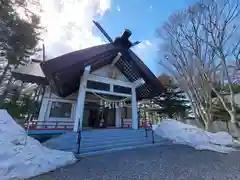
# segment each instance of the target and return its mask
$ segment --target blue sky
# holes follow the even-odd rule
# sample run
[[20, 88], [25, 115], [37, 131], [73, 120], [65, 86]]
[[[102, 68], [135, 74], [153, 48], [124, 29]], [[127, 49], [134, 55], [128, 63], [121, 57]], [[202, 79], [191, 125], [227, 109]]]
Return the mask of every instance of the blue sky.
[[51, 58], [70, 52], [100, 44], [106, 43], [107, 41], [94, 25], [91, 21], [97, 20], [104, 28], [112, 38], [119, 36], [124, 29], [127, 28], [131, 30], [133, 34], [131, 38], [133, 42], [137, 40], [141, 41], [142, 43], [134, 48], [134, 50], [139, 56], [156, 75], [162, 74], [163, 69], [158, 65], [157, 60], [158, 41], [155, 34], [157, 27], [164, 23], [173, 12], [187, 7], [197, 0], [42, 0], [41, 3], [42, 7], [41, 18], [43, 26], [47, 29], [43, 36], [44, 42], [46, 46], [46, 50], [47, 58]]
[[[133, 42], [134, 41], [139, 40], [143, 43], [143, 47], [136, 48], [135, 51], [155, 74], [161, 73], [162, 69], [157, 63], [158, 59], [157, 53], [157, 49], [158, 43], [155, 32], [158, 27], [167, 20], [170, 14], [175, 11], [184, 8], [188, 6], [196, 0], [130, 0], [114, 0], [112, 2], [111, 9], [100, 19], [98, 21], [105, 29], [109, 34], [113, 38], [117, 36], [122, 32], [125, 27], [131, 30], [133, 34], [131, 38]], [[144, 44], [146, 41], [152, 44]]]

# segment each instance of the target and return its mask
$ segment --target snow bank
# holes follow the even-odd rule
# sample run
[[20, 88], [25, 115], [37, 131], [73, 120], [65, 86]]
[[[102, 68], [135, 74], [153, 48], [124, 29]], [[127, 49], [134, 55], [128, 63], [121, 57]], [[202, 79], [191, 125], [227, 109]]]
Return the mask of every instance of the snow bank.
[[64, 152], [56, 150], [51, 150], [43, 146], [36, 140], [30, 137], [27, 138], [26, 145], [24, 145], [25, 140], [26, 136], [25, 130], [13, 120], [6, 110], [0, 110], [0, 180], [19, 179], [25, 179], [45, 173], [53, 170], [59, 167], [76, 162], [76, 159], [73, 153], [68, 152]]
[[233, 144], [233, 140], [231, 135], [226, 132], [211, 133], [200, 129], [194, 126], [182, 123], [178, 121], [171, 119], [167, 119], [162, 121], [158, 124], [153, 126], [153, 129], [156, 134], [164, 138], [171, 139], [174, 143], [187, 145], [193, 147], [198, 150], [210, 150], [219, 152], [224, 153], [229, 153], [233, 151], [235, 151], [235, 149], [226, 146]]
[[76, 151], [76, 141], [77, 137], [76, 133], [72, 132], [67, 132], [59, 136], [55, 137], [52, 138], [44, 142], [43, 145], [48, 148], [53, 149], [68, 151]]

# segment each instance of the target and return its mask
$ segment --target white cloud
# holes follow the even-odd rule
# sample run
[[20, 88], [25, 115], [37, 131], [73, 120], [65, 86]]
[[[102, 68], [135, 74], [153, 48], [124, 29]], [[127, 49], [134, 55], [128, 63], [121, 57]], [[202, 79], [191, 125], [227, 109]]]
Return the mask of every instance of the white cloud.
[[118, 12], [122, 11], [121, 10], [119, 5], [116, 6], [118, 7], [116, 7]]
[[149, 40], [145, 40], [143, 41], [134, 48], [139, 49], [145, 49], [153, 45], [152, 44]]
[[152, 44], [149, 40], [145, 40], [145, 44], [149, 46], [153, 45]]
[[104, 43], [103, 37], [100, 37], [93, 34], [93, 30], [95, 27], [92, 21], [96, 18], [102, 17], [106, 11], [110, 9], [111, 4], [110, 0], [45, 0], [40, 2], [44, 11], [41, 14], [43, 24], [47, 31], [43, 36], [46, 47], [46, 51], [47, 57], [55, 57], [72, 51], [77, 50]]
[[143, 61], [154, 73], [158, 72], [159, 68], [158, 70], [159, 67], [156, 60], [156, 53], [158, 49], [157, 48], [158, 43], [153, 39], [154, 40], [148, 41], [150, 40], [145, 40], [143, 41], [138, 45], [133, 48], [133, 50]]

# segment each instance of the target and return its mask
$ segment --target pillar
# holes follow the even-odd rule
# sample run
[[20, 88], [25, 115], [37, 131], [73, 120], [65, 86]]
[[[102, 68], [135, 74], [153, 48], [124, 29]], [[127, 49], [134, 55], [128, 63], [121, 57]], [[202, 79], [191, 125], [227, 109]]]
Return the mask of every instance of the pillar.
[[82, 129], [84, 110], [85, 99], [86, 91], [87, 78], [90, 71], [90, 66], [89, 66], [87, 67], [86, 67], [84, 72], [81, 78], [78, 94], [76, 106], [75, 112], [74, 125], [74, 132], [76, 132], [78, 131], [78, 126], [80, 126], [79, 128]]
[[132, 87], [132, 128], [134, 129], [138, 129], [139, 125], [138, 127], [138, 110], [137, 105], [136, 92], [136, 88], [134, 87]]
[[120, 128], [121, 126], [121, 107], [117, 107], [119, 108], [116, 108], [115, 119], [115, 126], [116, 128]]
[[43, 97], [40, 110], [39, 112], [38, 121], [45, 121], [45, 119], [47, 111], [49, 99], [44, 97]]

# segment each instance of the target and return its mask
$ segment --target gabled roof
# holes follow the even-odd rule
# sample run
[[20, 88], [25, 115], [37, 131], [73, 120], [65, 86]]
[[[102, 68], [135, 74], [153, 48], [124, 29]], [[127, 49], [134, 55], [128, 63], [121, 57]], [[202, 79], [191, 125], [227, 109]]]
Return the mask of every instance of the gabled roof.
[[33, 65], [20, 69], [14, 70], [14, 77], [21, 80], [29, 82], [41, 83], [44, 84], [48, 82], [55, 93], [61, 97], [65, 97], [77, 91], [79, 87], [80, 82], [80, 78], [84, 70], [87, 66], [91, 65], [91, 71], [98, 69], [111, 63], [116, 55], [120, 52], [123, 56], [115, 65], [126, 77], [131, 83], [143, 77], [145, 84], [137, 88], [137, 96], [138, 100], [147, 98], [151, 98], [160, 94], [163, 88], [160, 82], [156, 77], [150, 70], [141, 60], [138, 56], [129, 49], [109, 43], [73, 52], [54, 58], [42, 63]]

